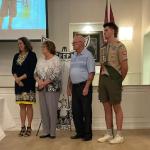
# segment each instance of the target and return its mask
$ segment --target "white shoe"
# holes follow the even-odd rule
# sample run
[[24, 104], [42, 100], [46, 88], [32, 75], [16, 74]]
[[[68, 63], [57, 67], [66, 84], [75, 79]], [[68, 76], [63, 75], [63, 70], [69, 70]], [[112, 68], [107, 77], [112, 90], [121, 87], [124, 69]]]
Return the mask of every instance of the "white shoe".
[[113, 139], [113, 136], [108, 134], [105, 134], [103, 137], [98, 139], [97, 141], [101, 143], [103, 143], [109, 141]]
[[119, 144], [124, 142], [124, 137], [119, 135], [116, 135], [115, 138], [109, 141], [110, 144]]

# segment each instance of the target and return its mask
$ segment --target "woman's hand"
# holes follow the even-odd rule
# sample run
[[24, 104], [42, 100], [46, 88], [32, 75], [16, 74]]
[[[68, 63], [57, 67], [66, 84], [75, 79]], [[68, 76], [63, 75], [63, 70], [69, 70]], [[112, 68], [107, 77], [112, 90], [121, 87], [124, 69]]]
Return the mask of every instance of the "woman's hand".
[[24, 85], [22, 81], [21, 82], [21, 78], [17, 77], [16, 76], [15, 81], [18, 85], [18, 86], [23, 87]]
[[15, 81], [19, 86], [19, 84], [21, 81], [19, 77], [15, 77]]
[[52, 83], [52, 81], [48, 80], [43, 80], [45, 81], [41, 80], [38, 80], [38, 87], [39, 89], [43, 89], [45, 87], [50, 83]]
[[22, 81], [20, 81], [19, 84], [20, 87], [23, 87], [24, 85]]
[[44, 81], [42, 80], [38, 80], [38, 87], [39, 89], [43, 89], [44, 87]]
[[44, 83], [44, 87], [53, 82], [50, 80], [44, 80], [43, 85]]

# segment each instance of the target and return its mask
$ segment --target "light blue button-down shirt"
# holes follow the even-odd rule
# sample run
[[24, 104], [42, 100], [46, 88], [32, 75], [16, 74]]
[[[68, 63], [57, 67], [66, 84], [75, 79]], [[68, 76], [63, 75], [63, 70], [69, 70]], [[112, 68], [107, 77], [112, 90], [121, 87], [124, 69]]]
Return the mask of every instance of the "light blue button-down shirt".
[[90, 52], [86, 49], [85, 49], [79, 54], [76, 53], [78, 52], [75, 52], [71, 59], [70, 72], [70, 78], [72, 83], [75, 84], [86, 81], [88, 78], [89, 73], [95, 72], [95, 61], [91, 53], [92, 52]]

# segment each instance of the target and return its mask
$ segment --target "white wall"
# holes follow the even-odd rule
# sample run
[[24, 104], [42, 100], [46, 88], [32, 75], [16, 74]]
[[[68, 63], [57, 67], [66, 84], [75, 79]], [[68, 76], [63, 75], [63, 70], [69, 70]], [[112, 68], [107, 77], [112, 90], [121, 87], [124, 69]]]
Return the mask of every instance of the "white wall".
[[[60, 50], [62, 46], [66, 46], [69, 47], [69, 23], [79, 23], [92, 22], [90, 23], [97, 22], [103, 22], [104, 18], [105, 2], [107, 1], [103, 0], [81, 0], [83, 1], [78, 0], [74, 1], [75, 0], [51, 0], [51, 13], [51, 21], [48, 22], [51, 24], [51, 29], [50, 38], [55, 41], [58, 48]], [[143, 0], [125, 0], [127, 1], [121, 0], [111, 0], [115, 18], [116, 22], [119, 26], [133, 26], [134, 29], [133, 40], [128, 42], [124, 42], [127, 47], [128, 51], [129, 65], [129, 72], [126, 79], [125, 84], [130, 85], [137, 85], [141, 84], [142, 68], [142, 42], [141, 44], [142, 38], [142, 13], [142, 4]]]
[[149, 43], [150, 39], [150, 15], [149, 11], [150, 1], [148, 0], [143, 0], [142, 18], [142, 57], [141, 55], [143, 64], [142, 71], [143, 71], [142, 76], [142, 83], [145, 84], [150, 84], [150, 58], [149, 60], [150, 54], [150, 41]]
[[[77, 1], [71, 0], [53, 0], [52, 3], [53, 7], [52, 9], [53, 13], [52, 22], [52, 36], [49, 36], [55, 41], [58, 48], [60, 50], [62, 46], [66, 46], [69, 47], [69, 23], [73, 23], [98, 22], [103, 22], [104, 18], [105, 2], [107, 1], [103, 0], [75, 0]], [[121, 0], [111, 0], [115, 18], [116, 22], [119, 26], [133, 26], [134, 30], [133, 40], [130, 42], [125, 42], [126, 45], [128, 50], [129, 64], [129, 71], [127, 79], [127, 84], [131, 85], [136, 84], [136, 85], [141, 83], [141, 45], [142, 17], [142, 1], [140, 0], [125, 0], [127, 1]]]
[[[54, 40], [56, 44], [58, 50], [61, 50], [62, 46], [67, 46], [69, 49], [69, 23], [94, 22], [103, 22], [104, 18], [105, 0], [75, 0], [48, 0], [48, 5], [49, 33], [50, 39]], [[112, 0], [112, 6], [116, 22], [120, 26], [133, 26], [134, 30], [133, 41], [129, 42], [124, 42], [128, 49], [129, 65], [129, 72], [126, 80], [127, 80], [126, 84], [132, 85], [141, 83], [141, 51], [142, 47], [141, 42], [142, 20], [142, 1], [140, 0]], [[1, 53], [0, 58], [0, 66], [1, 70], [0, 74], [6, 75], [10, 74], [11, 64], [12, 58], [14, 54], [17, 50], [17, 42], [0, 42], [0, 49]], [[33, 45], [36, 52], [39, 53], [40, 51], [40, 43], [34, 41]], [[134, 12], [133, 10], [134, 7]]]
[[143, 44], [143, 77], [142, 75], [143, 78], [143, 82], [142, 80], [143, 84], [148, 85], [150, 84], [150, 32], [146, 34], [143, 39], [144, 39]]
[[148, 0], [141, 0], [143, 1], [142, 8], [143, 8], [142, 11], [142, 31], [143, 35], [144, 35], [149, 32], [150, 32], [150, 12], [149, 14], [150, 1]]

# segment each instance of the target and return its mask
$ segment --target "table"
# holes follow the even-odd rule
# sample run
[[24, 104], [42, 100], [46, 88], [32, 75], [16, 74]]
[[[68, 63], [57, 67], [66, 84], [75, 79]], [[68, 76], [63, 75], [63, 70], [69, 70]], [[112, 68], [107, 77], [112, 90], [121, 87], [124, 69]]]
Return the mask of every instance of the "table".
[[4, 98], [0, 97], [0, 140], [1, 140], [6, 136], [4, 132], [4, 130], [5, 130], [15, 127], [15, 123], [13, 118], [10, 112], [8, 107], [7, 102]]

